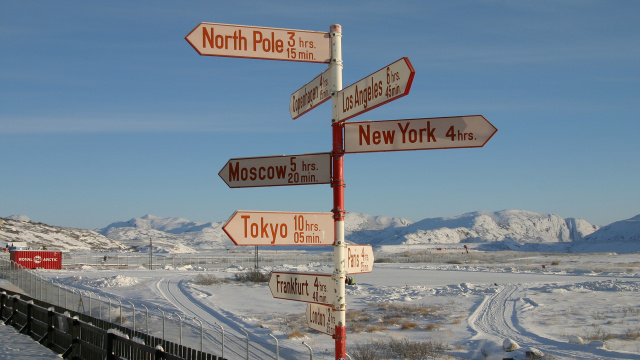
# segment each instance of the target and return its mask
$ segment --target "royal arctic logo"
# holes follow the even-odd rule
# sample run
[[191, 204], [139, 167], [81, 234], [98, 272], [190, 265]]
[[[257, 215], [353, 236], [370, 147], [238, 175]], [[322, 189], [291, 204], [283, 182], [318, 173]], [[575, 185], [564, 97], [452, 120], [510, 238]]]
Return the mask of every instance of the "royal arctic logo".
[[18, 261], [23, 262], [29, 262], [33, 261], [34, 263], [49, 262], [54, 262], [58, 260], [55, 258], [43, 258], [40, 256], [36, 255], [35, 257], [31, 258], [19, 258]]

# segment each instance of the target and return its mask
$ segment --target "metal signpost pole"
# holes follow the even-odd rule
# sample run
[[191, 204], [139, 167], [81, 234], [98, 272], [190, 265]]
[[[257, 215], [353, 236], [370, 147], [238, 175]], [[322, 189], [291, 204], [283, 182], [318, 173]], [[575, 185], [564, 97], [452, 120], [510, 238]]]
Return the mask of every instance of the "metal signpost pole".
[[335, 88], [332, 91], [332, 132], [333, 144], [332, 155], [333, 176], [332, 181], [334, 206], [333, 210], [335, 226], [334, 259], [334, 271], [333, 275], [335, 283], [334, 287], [335, 295], [333, 305], [333, 313], [335, 317], [335, 360], [341, 360], [346, 359], [346, 300], [345, 295], [346, 263], [347, 246], [344, 237], [344, 219], [345, 215], [344, 202], [343, 157], [344, 153], [343, 136], [343, 126], [338, 120], [338, 93], [342, 88], [342, 73], [343, 65], [342, 61], [341, 44], [342, 31], [341, 26], [336, 24], [330, 27], [331, 47], [331, 74]]

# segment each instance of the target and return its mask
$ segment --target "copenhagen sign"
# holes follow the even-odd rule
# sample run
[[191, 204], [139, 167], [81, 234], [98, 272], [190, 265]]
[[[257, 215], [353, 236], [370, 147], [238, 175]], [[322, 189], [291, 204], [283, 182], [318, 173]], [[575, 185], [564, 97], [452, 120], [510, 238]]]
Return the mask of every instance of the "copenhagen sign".
[[329, 73], [329, 69], [328, 69], [322, 73], [299, 89], [294, 92], [291, 96], [290, 104], [289, 108], [292, 119], [296, 119], [312, 109], [320, 105], [331, 98], [330, 90], [334, 85]]
[[184, 38], [200, 55], [278, 60], [323, 63], [328, 63], [331, 57], [329, 33], [312, 31], [250, 26], [213, 23], [202, 22]]

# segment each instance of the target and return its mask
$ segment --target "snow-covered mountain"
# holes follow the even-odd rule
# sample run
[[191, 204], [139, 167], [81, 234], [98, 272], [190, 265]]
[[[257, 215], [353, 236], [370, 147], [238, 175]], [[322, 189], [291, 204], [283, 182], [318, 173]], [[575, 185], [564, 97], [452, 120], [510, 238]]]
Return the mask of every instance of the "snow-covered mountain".
[[[426, 219], [413, 223], [403, 219], [397, 219], [381, 220], [389, 225], [383, 228], [377, 228], [370, 226], [350, 230], [348, 240], [358, 243], [367, 243], [375, 245], [416, 245], [439, 244], [480, 243], [499, 243], [507, 248], [517, 249], [525, 245], [532, 249], [531, 244], [571, 243], [584, 237], [596, 231], [598, 227], [590, 224], [584, 220], [571, 218], [564, 219], [556, 215], [544, 214], [521, 210], [505, 210], [496, 212], [479, 211], [448, 218], [434, 218]], [[369, 219], [362, 224], [374, 224], [377, 220]]]
[[163, 218], [151, 215], [146, 215], [140, 218], [134, 218], [125, 222], [116, 222], [95, 231], [103, 235], [121, 242], [140, 251], [148, 251], [149, 245], [153, 246], [154, 251], [162, 251], [174, 253], [192, 253], [229, 247], [233, 245], [226, 235], [222, 230], [223, 222], [197, 223], [181, 218]]
[[571, 249], [573, 252], [624, 252], [629, 253], [636, 252], [640, 252], [640, 214], [630, 219], [619, 221], [603, 227], [583, 238], [575, 241]]
[[15, 242], [25, 242], [34, 248], [45, 246], [49, 249], [77, 251], [104, 250], [125, 250], [129, 248], [120, 242], [107, 237], [90, 230], [54, 226], [33, 222], [26, 215], [19, 215], [17, 216], [11, 216], [5, 219], [0, 218], [0, 240], [1, 246]]
[[[347, 213], [345, 221], [345, 236], [349, 243], [370, 244], [376, 247], [386, 247], [401, 246], [406, 248], [458, 244], [466, 244], [478, 250], [507, 250], [565, 252], [613, 252], [626, 253], [640, 251], [640, 215], [630, 219], [616, 222], [602, 228], [590, 224], [585, 220], [573, 218], [564, 219], [556, 215], [538, 213], [522, 210], [505, 210], [495, 212], [479, 211], [448, 218], [430, 218], [415, 222], [400, 218], [353, 213]], [[116, 222], [95, 231], [54, 227], [25, 220], [0, 219], [0, 241], [12, 240], [72, 249], [92, 248], [97, 249], [120, 249], [133, 248], [146, 253], [151, 242], [155, 251], [187, 253], [233, 248], [233, 244], [222, 230], [223, 222], [196, 223], [182, 218], [163, 218], [151, 215]]]

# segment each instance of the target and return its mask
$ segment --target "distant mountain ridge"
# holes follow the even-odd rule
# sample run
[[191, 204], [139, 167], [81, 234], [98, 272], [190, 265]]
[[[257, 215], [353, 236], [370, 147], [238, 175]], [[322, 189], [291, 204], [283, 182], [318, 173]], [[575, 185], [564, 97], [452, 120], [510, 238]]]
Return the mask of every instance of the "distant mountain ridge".
[[603, 227], [580, 240], [574, 245], [573, 250], [577, 252], [605, 252], [609, 251], [624, 252], [640, 252], [640, 214], [632, 218], [626, 220], [618, 221]]
[[134, 218], [124, 222], [115, 222], [104, 228], [96, 229], [98, 233], [121, 242], [140, 251], [148, 251], [149, 246], [153, 246], [155, 251], [178, 253], [192, 253], [229, 247], [233, 244], [222, 230], [223, 222], [200, 223], [177, 217], [163, 218], [148, 214], [140, 218]]
[[[572, 218], [564, 219], [556, 215], [544, 214], [521, 210], [505, 210], [496, 212], [477, 211], [449, 218], [430, 218], [413, 223], [396, 219], [395, 224], [401, 224], [405, 226], [390, 226], [379, 231], [392, 232], [388, 234], [378, 234], [375, 240], [379, 245], [406, 244], [443, 244], [502, 241], [508, 239], [521, 243], [569, 242], [579, 240], [597, 230], [599, 227], [589, 224], [586, 220]], [[358, 231], [352, 231], [351, 236], [355, 242], [362, 231], [367, 238], [369, 229], [363, 229]]]
[[5, 219], [0, 218], [0, 246], [4, 246], [13, 242], [27, 242], [32, 248], [37, 248], [45, 246], [49, 249], [77, 251], [114, 250], [126, 250], [129, 248], [119, 241], [109, 238], [91, 230], [53, 226], [41, 223], [33, 222], [23, 214], [18, 216], [11, 216]]
[[193, 222], [183, 218], [172, 217], [170, 218], [163, 218], [148, 214], [140, 218], [134, 218], [124, 222], [115, 222], [100, 230], [100, 232], [106, 235], [105, 233], [112, 229], [121, 228], [134, 227], [140, 229], [151, 229], [173, 234], [179, 234], [187, 232], [200, 231], [215, 224], [213, 223], [201, 223]]
[[[349, 243], [370, 244], [376, 247], [424, 247], [443, 245], [467, 244], [479, 250], [507, 250], [565, 252], [600, 252], [604, 251], [627, 252], [640, 251], [640, 215], [630, 219], [617, 222], [601, 228], [581, 219], [571, 218], [564, 219], [556, 215], [520, 210], [504, 210], [495, 212], [477, 211], [453, 217], [430, 218], [415, 222], [402, 218], [354, 213], [347, 213], [345, 220], [345, 237]], [[10, 228], [14, 230], [10, 238], [16, 241], [28, 241], [36, 239], [41, 243], [49, 241], [51, 245], [70, 249], [83, 248], [77, 242], [79, 238], [87, 240], [84, 246], [105, 249], [120, 249], [133, 248], [139, 251], [147, 251], [150, 244], [157, 252], [192, 253], [232, 248], [233, 244], [222, 230], [223, 222], [198, 223], [181, 218], [164, 218], [151, 215], [141, 217], [113, 223], [94, 232], [80, 229], [60, 231], [75, 241], [63, 241], [60, 237], [48, 240], [43, 235], [35, 236], [33, 232], [38, 230], [31, 225], [20, 226], [20, 224], [37, 224], [29, 221], [23, 216], [5, 220], [12, 223]], [[3, 225], [0, 218], [0, 241], [5, 240], [8, 227]], [[51, 233], [54, 226], [40, 231]], [[24, 228], [30, 227], [29, 233]], [[81, 234], [96, 234], [90, 236]]]

